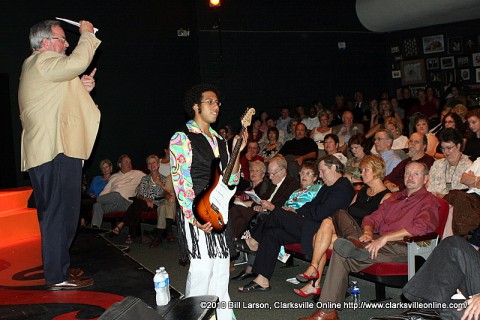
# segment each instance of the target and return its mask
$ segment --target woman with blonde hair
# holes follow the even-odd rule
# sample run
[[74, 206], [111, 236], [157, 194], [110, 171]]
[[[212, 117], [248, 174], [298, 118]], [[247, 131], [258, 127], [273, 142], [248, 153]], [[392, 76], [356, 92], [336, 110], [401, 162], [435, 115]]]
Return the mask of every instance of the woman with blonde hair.
[[[376, 155], [365, 155], [360, 163], [361, 173], [364, 185], [360, 191], [355, 195], [347, 212], [360, 224], [364, 217], [378, 209], [379, 205], [391, 195], [389, 191], [382, 182], [385, 176], [386, 168], [384, 160], [380, 157]], [[320, 284], [321, 276], [326, 263], [326, 251], [333, 248], [333, 243], [337, 238], [332, 218], [328, 217], [323, 220], [317, 232], [313, 238], [313, 255], [311, 263], [305, 272], [296, 276], [297, 280], [304, 283], [309, 282], [301, 289], [294, 289], [293, 292], [305, 298], [311, 295], [319, 295], [321, 291]]]

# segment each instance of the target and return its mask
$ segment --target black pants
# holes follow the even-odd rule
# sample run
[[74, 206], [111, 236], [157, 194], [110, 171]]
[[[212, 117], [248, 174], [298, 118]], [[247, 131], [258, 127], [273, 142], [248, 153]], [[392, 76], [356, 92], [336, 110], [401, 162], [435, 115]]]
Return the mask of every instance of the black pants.
[[82, 175], [82, 160], [68, 157], [63, 154], [59, 154], [51, 161], [28, 170], [34, 191], [42, 238], [42, 255], [45, 280], [48, 285], [62, 282], [68, 279], [68, 269], [70, 265], [69, 249], [71, 245], [77, 229], [80, 210]]
[[[475, 294], [480, 293], [480, 274], [479, 270], [480, 262], [480, 253], [473, 248], [467, 241], [460, 237], [453, 236], [444, 239], [433, 252], [422, 267], [408, 283], [404, 286], [403, 291], [404, 296], [411, 301], [448, 303], [451, 302], [450, 298], [459, 288], [465, 297]], [[460, 319], [463, 313], [456, 311], [456, 309], [435, 310], [440, 312], [443, 319]]]
[[132, 203], [128, 208], [126, 212], [123, 220], [125, 225], [129, 227], [129, 234], [131, 237], [135, 237], [139, 225], [141, 221], [141, 213], [151, 211], [157, 212], [157, 205], [153, 205], [153, 208], [148, 207], [147, 202], [141, 199], [135, 198]]
[[253, 238], [260, 243], [253, 267], [253, 272], [261, 275], [269, 279], [271, 278], [276, 264], [278, 254], [281, 246], [288, 244], [292, 244], [301, 242], [302, 230], [305, 219], [298, 215], [280, 208], [273, 211], [267, 216], [265, 220], [260, 223], [253, 234]]

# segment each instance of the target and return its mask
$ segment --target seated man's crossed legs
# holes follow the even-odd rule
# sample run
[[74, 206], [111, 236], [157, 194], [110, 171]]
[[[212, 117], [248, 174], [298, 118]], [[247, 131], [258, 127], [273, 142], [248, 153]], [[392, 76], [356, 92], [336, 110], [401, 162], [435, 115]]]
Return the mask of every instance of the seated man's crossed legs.
[[124, 198], [117, 192], [111, 192], [104, 195], [99, 196], [96, 201], [96, 202], [93, 206], [92, 227], [101, 227], [103, 220], [103, 215], [110, 212], [121, 211], [126, 211], [132, 202]]

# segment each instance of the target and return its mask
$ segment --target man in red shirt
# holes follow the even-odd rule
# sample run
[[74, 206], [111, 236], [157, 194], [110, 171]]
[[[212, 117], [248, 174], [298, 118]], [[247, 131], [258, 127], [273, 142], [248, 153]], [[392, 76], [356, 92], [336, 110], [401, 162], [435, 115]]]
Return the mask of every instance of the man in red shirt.
[[[413, 161], [406, 166], [405, 173], [405, 190], [394, 194], [381, 205], [378, 210], [364, 218], [361, 229], [351, 216], [345, 211], [339, 211], [335, 213], [333, 218], [338, 238], [334, 244], [334, 250], [319, 301], [333, 305], [340, 305], [344, 300], [347, 287], [349, 272], [358, 272], [377, 262], [397, 262], [402, 263], [407, 262], [407, 247], [403, 240], [405, 236], [416, 236], [435, 231], [439, 223], [438, 214], [439, 205], [434, 195], [428, 192], [424, 186], [428, 180], [428, 167], [423, 163]], [[324, 319], [334, 320], [338, 319], [337, 311], [333, 309], [319, 309], [309, 317], [300, 319], [305, 320], [313, 319], [317, 320]]]

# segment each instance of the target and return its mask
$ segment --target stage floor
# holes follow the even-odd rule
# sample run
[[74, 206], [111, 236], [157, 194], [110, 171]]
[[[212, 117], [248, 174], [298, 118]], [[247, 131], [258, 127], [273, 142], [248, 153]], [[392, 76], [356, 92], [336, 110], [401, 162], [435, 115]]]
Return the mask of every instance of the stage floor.
[[[95, 281], [94, 285], [81, 290], [71, 290], [51, 291], [45, 290], [42, 267], [39, 263], [40, 238], [31, 239], [12, 246], [0, 248], [0, 319], [14, 320], [19, 319], [63, 319], [95, 319], [99, 316], [114, 303], [122, 300], [127, 296], [135, 296], [162, 314], [169, 310], [173, 306], [157, 307], [155, 301], [155, 292], [153, 288], [153, 274], [138, 262], [134, 260], [95, 230], [91, 229], [81, 229], [78, 233], [71, 250], [72, 266], [82, 268], [85, 272], [85, 276], [93, 277]], [[171, 287], [172, 300], [182, 296], [179, 292]]]

